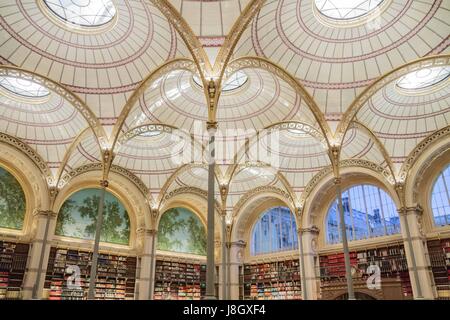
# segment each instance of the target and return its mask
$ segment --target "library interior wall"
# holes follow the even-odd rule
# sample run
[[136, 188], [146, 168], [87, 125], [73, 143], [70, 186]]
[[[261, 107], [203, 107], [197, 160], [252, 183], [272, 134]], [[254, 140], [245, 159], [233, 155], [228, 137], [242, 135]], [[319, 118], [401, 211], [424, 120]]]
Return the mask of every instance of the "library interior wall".
[[[66, 198], [75, 191], [88, 187], [96, 187], [100, 178], [100, 172], [93, 171], [84, 173], [76, 177], [59, 192], [52, 207], [46, 182], [40, 170], [25, 154], [9, 145], [2, 143], [2, 152], [0, 156], [0, 163], [17, 178], [23, 188], [27, 201], [24, 227], [22, 231], [0, 230], [2, 240], [31, 243], [38, 237], [39, 219], [34, 213], [38, 210], [58, 210]], [[424, 151], [411, 168], [406, 185], [406, 199], [409, 206], [419, 204], [423, 209], [423, 224], [426, 234], [426, 239], [450, 237], [450, 226], [435, 227], [429, 202], [432, 186], [438, 174], [450, 161], [450, 151], [448, 142], [438, 141]], [[109, 177], [110, 185], [109, 189], [121, 200], [129, 212], [131, 224], [131, 239], [129, 247], [102, 243], [101, 251], [119, 254], [140, 256], [148, 250], [137, 232], [138, 229], [157, 230], [157, 220], [152, 219], [151, 208], [144, 196], [133, 183], [123, 176], [112, 172]], [[243, 257], [238, 259], [243, 242], [249, 244], [251, 228], [263, 212], [270, 207], [284, 205], [293, 210], [293, 205], [277, 194], [260, 193], [248, 199], [237, 212], [229, 239], [230, 243], [241, 243], [235, 247], [231, 246], [231, 260], [228, 264], [251, 262], [258, 259], [249, 255], [249, 245], [245, 245]], [[335, 198], [330, 175], [320, 181], [306, 200], [304, 214], [298, 227], [305, 228], [315, 226], [319, 227], [318, 246], [311, 251], [318, 253], [341, 252], [340, 245], [326, 245], [324, 238], [324, 220], [330, 204]], [[364, 168], [348, 167], [341, 169], [342, 173], [343, 189], [352, 185], [363, 183], [373, 184], [382, 188], [391, 196], [398, 207], [399, 200], [393, 187], [379, 173]], [[204, 223], [207, 200], [196, 194], [189, 195], [178, 195], [166, 201], [161, 208], [160, 215], [168, 209], [177, 206], [184, 206], [197, 213]], [[350, 242], [350, 250], [362, 248], [375, 247], [395, 241], [402, 241], [402, 235], [397, 235]], [[54, 228], [49, 236], [52, 245], [91, 250], [92, 242], [86, 241], [72, 241], [53, 236]], [[275, 260], [300, 257], [298, 252], [280, 252], [264, 256], [268, 260]], [[219, 221], [216, 226], [216, 241], [221, 240]], [[36, 253], [29, 256], [32, 261], [39, 257]], [[215, 262], [220, 263], [220, 250]], [[187, 254], [185, 259], [196, 260]], [[183, 254], [177, 254], [178, 259], [183, 259]], [[304, 246], [310, 246], [311, 242], [307, 241]], [[217, 218], [221, 215], [216, 210]], [[230, 273], [231, 281], [234, 277]], [[231, 298], [236, 298], [234, 293]]]

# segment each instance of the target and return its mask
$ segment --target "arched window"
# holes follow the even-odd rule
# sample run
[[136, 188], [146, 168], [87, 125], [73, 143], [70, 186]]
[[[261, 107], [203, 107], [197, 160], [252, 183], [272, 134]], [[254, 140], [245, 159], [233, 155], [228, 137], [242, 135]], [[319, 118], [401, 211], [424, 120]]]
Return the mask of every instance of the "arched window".
[[196, 214], [185, 208], [180, 207], [169, 209], [163, 214], [159, 223], [158, 234], [158, 241], [157, 246], [158, 250], [186, 253], [201, 255], [206, 255], [206, 231], [205, 227]]
[[254, 226], [252, 231], [251, 244], [251, 254], [254, 255], [270, 253], [288, 250], [293, 250], [298, 248], [297, 231], [295, 219], [293, 215], [289, 209], [285, 207], [274, 207], [264, 212]]
[[439, 226], [450, 225], [450, 165], [448, 165], [438, 176], [432, 190], [431, 203], [434, 220], [435, 224]]
[[[342, 194], [342, 200], [346, 227], [347, 237], [349, 241], [358, 240], [400, 233], [400, 225], [399, 216], [395, 205], [392, 199], [384, 190], [372, 185], [357, 185], [346, 190]], [[340, 222], [337, 199], [335, 199], [328, 211], [326, 222], [327, 236], [327, 242], [333, 244], [341, 242]]]
[[[93, 240], [95, 235], [99, 201], [101, 189], [90, 188], [78, 191], [71, 195], [64, 203], [59, 211], [57, 221], [55, 234], [57, 235], [82, 239]], [[103, 215], [103, 221], [100, 240], [104, 242], [129, 245], [130, 225], [129, 216], [123, 205], [113, 194], [106, 192], [105, 195]]]
[[20, 184], [14, 176], [6, 170], [0, 167], [0, 228], [14, 229], [18, 230], [22, 230], [25, 215], [26, 207], [25, 195]]

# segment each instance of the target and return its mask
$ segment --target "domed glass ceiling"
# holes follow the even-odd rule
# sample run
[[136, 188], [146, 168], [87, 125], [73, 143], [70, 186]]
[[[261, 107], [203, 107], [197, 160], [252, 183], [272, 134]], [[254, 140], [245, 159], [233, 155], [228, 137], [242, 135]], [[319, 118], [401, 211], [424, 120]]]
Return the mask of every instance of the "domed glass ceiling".
[[[239, 70], [230, 76], [226, 81], [222, 87], [222, 91], [224, 92], [236, 90], [246, 83], [248, 79], [248, 76], [243, 71]], [[200, 79], [197, 75], [194, 75], [193, 78], [195, 83], [201, 87], [203, 87], [203, 86]]]
[[384, 0], [315, 0], [315, 4], [320, 13], [330, 18], [340, 20], [344, 20], [357, 18], [367, 14], [371, 11], [378, 7]]
[[0, 86], [8, 91], [21, 96], [29, 98], [38, 98], [47, 96], [51, 93], [45, 87], [37, 83], [30, 80], [9, 76], [0, 76]]
[[440, 67], [426, 68], [411, 72], [400, 78], [397, 82], [397, 86], [402, 89], [413, 90], [427, 88], [446, 80], [450, 77], [450, 66], [446, 66], [444, 67]]
[[44, 2], [51, 11], [59, 18], [66, 22], [85, 27], [94, 27], [104, 25], [113, 19], [116, 13], [115, 6], [111, 0], [44, 0]]

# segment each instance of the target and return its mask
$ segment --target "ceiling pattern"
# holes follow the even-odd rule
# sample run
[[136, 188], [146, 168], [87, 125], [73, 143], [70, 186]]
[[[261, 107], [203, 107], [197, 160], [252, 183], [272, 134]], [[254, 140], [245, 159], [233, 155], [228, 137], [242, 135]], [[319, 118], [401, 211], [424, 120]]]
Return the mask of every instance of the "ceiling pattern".
[[234, 52], [235, 57], [254, 55], [265, 57], [281, 66], [301, 81], [309, 91], [328, 118], [332, 119], [334, 114], [339, 114], [345, 111], [358, 94], [378, 77], [392, 69], [423, 56], [448, 52], [450, 25], [450, 3], [446, 1], [421, 1], [385, 0], [385, 9], [379, 12], [375, 19], [357, 25], [343, 26], [326, 25], [317, 18], [314, 9], [314, 0], [282, 0], [278, 1], [267, 1], [244, 33]]
[[[450, 80], [443, 74], [440, 83], [417, 91], [400, 89], [397, 82], [408, 74], [436, 64], [450, 69], [449, 54], [450, 2], [442, 0], [384, 0], [374, 12], [348, 21], [320, 17], [313, 0], [265, 1], [243, 33], [234, 51], [232, 61], [225, 66], [223, 84], [237, 72], [245, 73], [247, 80], [238, 88], [221, 92], [217, 108], [218, 131], [216, 138], [217, 168], [215, 190], [217, 202], [226, 185], [225, 210], [230, 213], [255, 189], [278, 190], [298, 200], [302, 198], [316, 177], [330, 168], [329, 145], [340, 141], [342, 163], [357, 161], [372, 163], [395, 175], [417, 145], [430, 134], [450, 125]], [[206, 193], [208, 172], [205, 153], [208, 137], [204, 130], [208, 115], [204, 89], [193, 78], [204, 52], [198, 52], [195, 63], [183, 39], [194, 37], [207, 50], [212, 47], [219, 50], [230, 30], [239, 30], [240, 14], [251, 17], [250, 3], [257, 9], [260, 2], [248, 0], [172, 0], [168, 2], [181, 14], [170, 21], [164, 8], [167, 2], [145, 0], [113, 1], [118, 13], [109, 22], [90, 31], [61, 24], [38, 0], [11, 1], [0, 3], [0, 133], [20, 139], [40, 155], [61, 187], [82, 168], [101, 170], [102, 155], [100, 147], [114, 147], [113, 172], [125, 168], [128, 176], [138, 179], [152, 201], [191, 187]], [[183, 17], [194, 34], [182, 29], [182, 38], [172, 23], [182, 27]], [[223, 60], [233, 45], [225, 42], [224, 51], [218, 55]], [[410, 64], [417, 59], [428, 55], [443, 55], [439, 57]], [[29, 71], [12, 71], [12, 80], [6, 64]], [[414, 87], [413, 77], [399, 83]], [[377, 81], [379, 77], [406, 64], [407, 65]], [[200, 50], [190, 43], [191, 52]], [[30, 87], [29, 78], [37, 82]]]
[[89, 105], [105, 126], [113, 125], [129, 95], [150, 72], [165, 62], [176, 57], [190, 57], [187, 47], [165, 17], [148, 0], [115, 1], [118, 19], [108, 32], [80, 32], [76, 29], [65, 28], [54, 22], [40, 6], [38, 1], [26, 0], [24, 1], [5, 1], [0, 6], [2, 14], [0, 18], [1, 36], [0, 50], [3, 63], [16, 65], [46, 76], [64, 85], [77, 94]]

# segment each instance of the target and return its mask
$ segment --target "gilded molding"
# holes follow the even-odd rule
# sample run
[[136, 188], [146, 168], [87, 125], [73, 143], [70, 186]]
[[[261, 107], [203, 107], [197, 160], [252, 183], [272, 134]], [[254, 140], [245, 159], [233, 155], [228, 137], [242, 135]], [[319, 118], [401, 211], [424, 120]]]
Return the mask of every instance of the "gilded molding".
[[423, 153], [426, 149], [432, 145], [437, 141], [450, 137], [450, 126], [448, 126], [435, 132], [423, 140], [412, 150], [402, 166], [399, 173], [399, 177], [401, 181], [405, 181], [408, 177], [410, 169], [413, 167], [417, 160]]
[[[191, 194], [199, 196], [204, 199], [207, 200], [207, 198], [208, 192], [204, 190], [194, 187], [181, 187], [166, 193], [159, 204], [159, 208], [160, 208], [171, 199], [175, 197], [176, 196], [184, 194]], [[220, 205], [216, 200], [215, 202], [215, 208], [219, 214], [222, 210], [222, 209]]]
[[269, 193], [280, 195], [283, 198], [292, 206], [294, 206], [294, 202], [292, 196], [287, 192], [283, 190], [276, 187], [270, 186], [259, 186], [249, 191], [242, 196], [239, 200], [234, 207], [232, 215], [234, 217], [236, 217], [239, 212], [246, 203], [256, 196], [260, 194]]
[[40, 170], [46, 179], [48, 185], [52, 185], [53, 180], [53, 176], [44, 159], [33, 149], [24, 142], [17, 138], [9, 135], [5, 133], [0, 132], [0, 141], [12, 146], [21, 152], [34, 162]]

